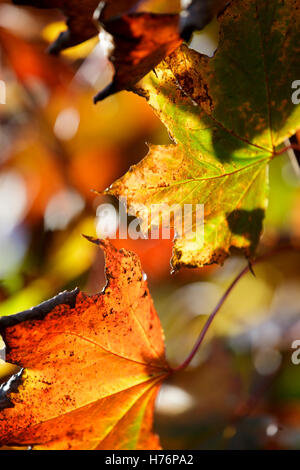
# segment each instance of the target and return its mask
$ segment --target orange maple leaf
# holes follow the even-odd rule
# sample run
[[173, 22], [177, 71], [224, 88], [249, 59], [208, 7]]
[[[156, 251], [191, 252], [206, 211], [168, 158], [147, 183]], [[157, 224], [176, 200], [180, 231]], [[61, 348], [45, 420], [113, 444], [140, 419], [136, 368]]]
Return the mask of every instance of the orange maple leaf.
[[88, 296], [77, 289], [71, 292], [65, 292], [33, 309], [16, 315], [0, 318], [0, 329], [8, 350], [7, 360], [21, 367], [21, 371], [0, 387], [0, 444], [4, 446], [31, 446], [36, 449], [160, 449], [159, 439], [152, 431], [154, 401], [162, 380], [170, 373], [170, 368], [166, 362], [162, 329], [145, 281], [138, 256], [130, 252], [116, 249], [108, 242], [91, 240], [103, 247], [105, 252], [107, 285], [103, 292], [93, 296]]

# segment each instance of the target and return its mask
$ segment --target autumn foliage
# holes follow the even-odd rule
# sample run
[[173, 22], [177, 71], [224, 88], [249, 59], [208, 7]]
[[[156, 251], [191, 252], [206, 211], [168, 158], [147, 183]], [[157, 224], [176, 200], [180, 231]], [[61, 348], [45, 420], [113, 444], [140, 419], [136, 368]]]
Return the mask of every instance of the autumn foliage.
[[[293, 372], [288, 353], [298, 327], [299, 247], [299, 180], [299, 150], [300, 107], [292, 98], [293, 85], [300, 77], [300, 11], [297, 0], [193, 0], [184, 5], [178, 0], [85, 0], [15, 0], [1, 3], [0, 47], [3, 58], [0, 80], [5, 86], [5, 107], [0, 109], [1, 133], [0, 196], [6, 198], [0, 230], [0, 247], [4, 254], [0, 270], [3, 281], [0, 285], [0, 384], [0, 447], [4, 449], [63, 450], [161, 450], [160, 438], [154, 431], [155, 404], [160, 387], [171, 392], [176, 403], [161, 401], [156, 417], [165, 446], [180, 448], [211, 448], [220, 433], [219, 449], [227, 442], [242, 449], [251, 433], [238, 427], [252, 412], [264, 422], [266, 414], [294, 430], [299, 424], [299, 387], [291, 387]], [[139, 239], [103, 239], [94, 211], [108, 201], [115, 209], [124, 196], [140, 223]], [[172, 220], [172, 240], [149, 239], [154, 223], [147, 216], [160, 206], [155, 222], [160, 226], [170, 206], [182, 208], [204, 205], [204, 241], [199, 239], [194, 221], [189, 232], [179, 237]], [[274, 437], [282, 429], [273, 422], [258, 445], [265, 449], [286, 447], [287, 437]], [[204, 27], [217, 30], [216, 50], [210, 56], [199, 51]], [[257, 264], [268, 263], [254, 279]], [[238, 298], [231, 293], [242, 279]], [[165, 341], [171, 358], [171, 367], [165, 357]], [[12, 21], [11, 14], [19, 11], [19, 21]], [[225, 307], [229, 293], [235, 299]], [[263, 393], [273, 387], [268, 399]], [[275, 268], [270, 262], [279, 255]]]
[[26, 313], [1, 318], [1, 331], [9, 351], [7, 360], [23, 368], [11, 382], [7, 392], [2, 390], [0, 432], [2, 445], [33, 445], [37, 449], [159, 449], [159, 439], [152, 434], [153, 405], [160, 383], [170, 370], [164, 356], [164, 346], [162, 330], [137, 257], [133, 253], [115, 250], [109, 243], [98, 242], [105, 250], [107, 285], [102, 293], [89, 297], [77, 291], [64, 293]]

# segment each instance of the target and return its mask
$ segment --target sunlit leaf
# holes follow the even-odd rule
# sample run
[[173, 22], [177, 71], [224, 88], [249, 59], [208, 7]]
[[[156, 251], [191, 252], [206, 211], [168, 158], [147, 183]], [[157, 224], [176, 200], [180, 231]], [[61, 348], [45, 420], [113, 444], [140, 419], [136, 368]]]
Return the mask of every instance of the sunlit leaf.
[[115, 73], [113, 82], [96, 96], [95, 101], [99, 101], [116, 92], [125, 89], [129, 89], [148, 73], [152, 69], [160, 63], [167, 55], [175, 50], [180, 45], [181, 41], [178, 24], [179, 20], [178, 15], [170, 14], [134, 13], [116, 17], [104, 23], [105, 30], [113, 36], [114, 40], [114, 47], [111, 56], [111, 60], [115, 68]]
[[136, 87], [136, 91], [146, 98], [168, 129], [175, 144], [168, 147], [151, 146], [148, 156], [108, 190], [110, 194], [127, 197], [128, 204], [144, 222], [144, 231], [148, 228], [146, 219], [153, 204], [180, 204], [182, 209], [185, 204], [205, 204], [204, 237], [204, 246], [193, 230], [182, 238], [175, 241], [175, 250], [172, 261], [174, 267], [187, 266], [201, 266], [213, 263], [222, 263], [233, 247], [242, 248], [248, 257], [253, 255], [259, 239], [267, 203], [267, 176], [268, 164], [276, 154], [276, 148], [300, 126], [300, 107], [293, 104], [291, 98], [291, 84], [295, 77], [300, 75], [299, 51], [300, 39], [300, 13], [294, 0], [282, 2], [275, 0], [265, 3], [258, 3], [254, 0], [233, 0], [220, 17], [220, 44], [215, 56], [211, 59], [183, 46], [172, 54]]
[[0, 319], [1, 332], [8, 349], [7, 360], [23, 368], [0, 391], [0, 400], [2, 411], [0, 417], [0, 443], [5, 446], [30, 445], [37, 449], [159, 449], [159, 440], [152, 432], [153, 404], [160, 383], [170, 370], [164, 356], [164, 346], [162, 330], [145, 282], [143, 278], [139, 260], [133, 253], [115, 250], [109, 243], [94, 241], [105, 249], [107, 285], [102, 293], [90, 297], [78, 291], [66, 292], [27, 312]]

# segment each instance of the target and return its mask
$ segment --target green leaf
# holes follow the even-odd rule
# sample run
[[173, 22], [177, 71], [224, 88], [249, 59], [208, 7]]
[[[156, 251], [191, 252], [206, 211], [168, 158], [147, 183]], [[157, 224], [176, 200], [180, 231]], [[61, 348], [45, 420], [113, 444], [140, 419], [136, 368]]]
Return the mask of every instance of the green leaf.
[[173, 53], [138, 85], [136, 91], [145, 97], [168, 129], [175, 145], [165, 146], [151, 146], [148, 155], [122, 178], [113, 184], [108, 193], [127, 198], [128, 203], [144, 221], [143, 229], [147, 229], [146, 213], [152, 204], [205, 204], [204, 245], [199, 239], [186, 237], [176, 240], [172, 263], [175, 268], [182, 266], [201, 266], [217, 262], [222, 263], [233, 247], [242, 248], [248, 257], [253, 255], [261, 234], [264, 215], [267, 206], [268, 164], [276, 154], [276, 148], [300, 127], [300, 108], [292, 103], [292, 82], [300, 77], [300, 11], [296, 0], [271, 0], [264, 2], [257, 0], [233, 0], [219, 18], [220, 26], [220, 44], [215, 56], [211, 59], [183, 46]]

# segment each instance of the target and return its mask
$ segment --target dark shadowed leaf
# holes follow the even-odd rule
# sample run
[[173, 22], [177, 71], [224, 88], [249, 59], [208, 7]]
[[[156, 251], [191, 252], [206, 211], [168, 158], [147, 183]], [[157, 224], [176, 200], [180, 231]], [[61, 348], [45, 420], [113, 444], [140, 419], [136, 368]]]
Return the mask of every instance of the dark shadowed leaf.
[[178, 23], [179, 19], [178, 15], [172, 14], [135, 13], [114, 18], [104, 23], [105, 30], [113, 36], [114, 40], [114, 49], [110, 59], [114, 65], [115, 71], [113, 82], [95, 97], [95, 102], [99, 101], [116, 92], [125, 89], [129, 89], [162, 61], [166, 56], [172, 52], [180, 45], [181, 41], [178, 31]]
[[[55, 8], [61, 10], [67, 18], [68, 29], [60, 34], [56, 41], [50, 46], [50, 52], [57, 53], [64, 49], [78, 44], [89, 39], [98, 34], [99, 30], [97, 24], [93, 19], [93, 15], [99, 4], [99, 0], [87, 0], [83, 1], [77, 0], [13, 0], [13, 4], [31, 6], [43, 9]], [[126, 11], [136, 4], [138, 0], [108, 0], [104, 6], [103, 13], [103, 18], [108, 18], [122, 13]]]

